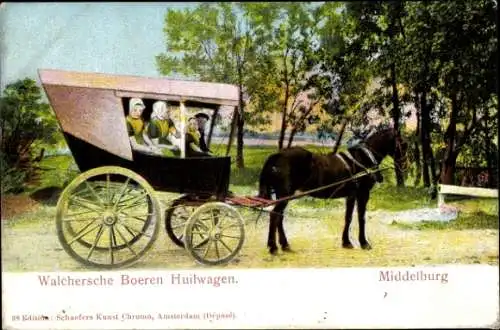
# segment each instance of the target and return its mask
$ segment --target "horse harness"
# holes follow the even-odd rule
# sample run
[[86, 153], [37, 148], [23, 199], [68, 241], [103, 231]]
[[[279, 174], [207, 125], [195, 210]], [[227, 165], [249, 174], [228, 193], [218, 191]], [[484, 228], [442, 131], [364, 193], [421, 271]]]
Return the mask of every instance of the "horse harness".
[[[365, 146], [360, 145], [356, 147], [356, 148], [361, 150], [371, 161], [373, 166], [369, 168], [365, 166], [360, 162], [353, 157], [351, 153], [347, 149], [345, 152], [337, 153], [335, 156], [340, 159], [343, 164], [352, 177], [353, 173], [354, 175], [352, 166], [350, 166], [348, 160], [352, 161], [352, 163], [358, 166], [368, 173], [370, 172], [370, 169], [374, 169], [378, 170], [379, 165], [374, 156], [372, 152]], [[379, 172], [377, 171], [371, 173], [372, 178], [377, 182], [382, 182], [382, 178]], [[358, 179], [354, 179], [356, 186], [359, 184]]]

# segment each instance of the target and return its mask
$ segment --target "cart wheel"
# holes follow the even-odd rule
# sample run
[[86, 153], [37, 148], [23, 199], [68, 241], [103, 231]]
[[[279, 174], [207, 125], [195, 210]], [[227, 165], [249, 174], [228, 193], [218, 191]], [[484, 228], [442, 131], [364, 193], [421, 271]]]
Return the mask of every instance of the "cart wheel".
[[[142, 229], [139, 233], [135, 234], [131, 234], [132, 237], [128, 237], [122, 244], [113, 245], [111, 248], [114, 250], [119, 250], [127, 248], [127, 244], [131, 245], [138, 241], [149, 226], [152, 220], [153, 214], [153, 205], [151, 199], [147, 197], [148, 208], [147, 213], [147, 217], [145, 221]], [[77, 237], [76, 241], [87, 248], [91, 248], [94, 244], [92, 235], [85, 235], [82, 237]], [[66, 225], [68, 233], [73, 237], [78, 236], [77, 232], [78, 230], [74, 228], [75, 221], [68, 221]], [[93, 191], [97, 193], [95, 194], [100, 196], [102, 193], [102, 185], [99, 183], [89, 182], [87, 181], [88, 186], [93, 188]], [[98, 251], [105, 251], [109, 250], [109, 246], [103, 246], [97, 245], [93, 248]], [[119, 189], [116, 184], [111, 182], [109, 185], [110, 187], [114, 186], [113, 190], [118, 191]], [[92, 196], [89, 196], [84, 193], [82, 193], [77, 195], [79, 197], [92, 198]], [[129, 182], [130, 188], [135, 190], [137, 187]], [[80, 227], [77, 224], [76, 228]], [[120, 185], [118, 187], [121, 187], [121, 183]]]
[[152, 245], [157, 238], [159, 226], [160, 207], [154, 196], [154, 190], [141, 176], [125, 168], [110, 166], [106, 166], [93, 169], [81, 174], [68, 185], [63, 192], [57, 204], [56, 226], [59, 240], [65, 251], [77, 261], [88, 266], [107, 268], [117, 268], [132, 264], [140, 258]]
[[202, 264], [209, 265], [219, 265], [227, 263], [233, 259], [239, 252], [244, 242], [245, 235], [244, 230], [244, 223], [242, 217], [233, 207], [221, 202], [210, 202], [203, 205], [196, 209], [189, 219], [185, 229], [184, 242], [189, 253], [195, 260]]
[[186, 195], [173, 201], [171, 205], [165, 212], [165, 228], [168, 235], [173, 242], [178, 246], [183, 248], [184, 244], [183, 240], [186, 223], [191, 215], [200, 204], [196, 205], [194, 202], [189, 200], [190, 195]]

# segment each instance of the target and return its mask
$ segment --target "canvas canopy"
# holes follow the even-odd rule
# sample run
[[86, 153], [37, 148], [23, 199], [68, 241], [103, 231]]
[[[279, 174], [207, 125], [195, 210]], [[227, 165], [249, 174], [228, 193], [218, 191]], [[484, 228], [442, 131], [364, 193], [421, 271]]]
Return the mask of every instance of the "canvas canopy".
[[125, 114], [122, 102], [122, 97], [135, 97], [170, 101], [195, 102], [205, 106], [215, 108], [219, 106], [234, 108], [238, 106], [239, 91], [237, 86], [227, 84], [145, 77], [96, 73], [41, 69], [38, 73], [49, 100], [63, 131], [109, 152], [127, 159], [132, 159], [132, 152], [126, 128]]

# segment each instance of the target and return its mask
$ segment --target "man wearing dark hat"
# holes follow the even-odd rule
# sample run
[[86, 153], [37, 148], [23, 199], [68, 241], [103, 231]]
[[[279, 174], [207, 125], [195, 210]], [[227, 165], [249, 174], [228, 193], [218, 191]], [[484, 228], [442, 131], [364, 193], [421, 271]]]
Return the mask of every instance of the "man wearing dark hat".
[[204, 113], [200, 112], [201, 113], [197, 113], [194, 117], [196, 118], [198, 125], [198, 130], [200, 134], [200, 141], [199, 146], [202, 151], [210, 153], [211, 152], [207, 146], [206, 144], [205, 137], [205, 128], [206, 124], [209, 120], [210, 119], [208, 115]]

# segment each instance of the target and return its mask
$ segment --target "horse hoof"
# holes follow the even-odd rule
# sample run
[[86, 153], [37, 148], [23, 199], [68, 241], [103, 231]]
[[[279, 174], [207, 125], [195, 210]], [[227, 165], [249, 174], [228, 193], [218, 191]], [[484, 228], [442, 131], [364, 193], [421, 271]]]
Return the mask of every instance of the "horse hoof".
[[282, 246], [282, 251], [285, 252], [290, 253], [294, 253], [296, 252], [289, 247], [291, 246], [284, 246], [283, 248]]
[[366, 244], [361, 244], [361, 248], [365, 250], [371, 250], [372, 248], [370, 244], [368, 243], [364, 243]]
[[352, 244], [353, 243], [347, 242], [349, 243], [344, 243], [343, 242], [342, 247], [348, 249], [352, 249], [354, 248]]
[[272, 255], [277, 255], [278, 249], [276, 248], [269, 248], [269, 253]]

